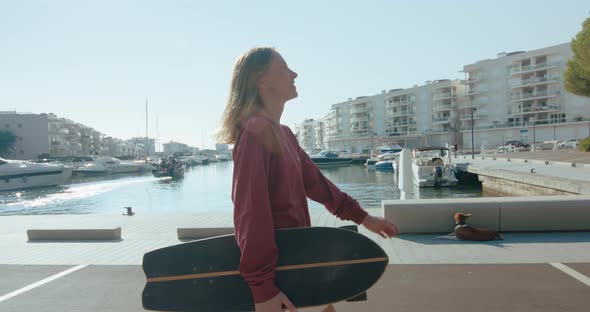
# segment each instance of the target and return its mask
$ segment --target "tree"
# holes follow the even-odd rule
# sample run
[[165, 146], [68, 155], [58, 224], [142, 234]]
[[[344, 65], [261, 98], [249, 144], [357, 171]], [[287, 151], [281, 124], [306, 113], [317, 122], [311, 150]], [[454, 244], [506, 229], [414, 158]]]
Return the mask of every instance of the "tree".
[[565, 86], [566, 90], [572, 93], [583, 96], [590, 97], [590, 17], [584, 21], [582, 29], [571, 42], [571, 46], [574, 56], [568, 61], [566, 70], [564, 74]]
[[4, 155], [9, 153], [13, 149], [15, 141], [16, 141], [16, 137], [12, 132], [8, 131], [0, 131], [0, 155]]

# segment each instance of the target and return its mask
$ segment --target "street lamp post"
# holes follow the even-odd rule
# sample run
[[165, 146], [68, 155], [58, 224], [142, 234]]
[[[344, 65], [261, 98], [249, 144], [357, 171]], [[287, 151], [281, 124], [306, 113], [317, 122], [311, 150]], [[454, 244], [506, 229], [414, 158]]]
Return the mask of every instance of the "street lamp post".
[[535, 142], [537, 142], [535, 128], [536, 123], [537, 125], [537, 120], [536, 120], [534, 121], [533, 122], [533, 145], [532, 143], [533, 147], [533, 153], [535, 150]]
[[471, 107], [470, 112], [471, 110], [471, 143], [472, 155], [472, 159], [474, 159], [474, 115], [473, 113], [475, 109], [474, 107]]

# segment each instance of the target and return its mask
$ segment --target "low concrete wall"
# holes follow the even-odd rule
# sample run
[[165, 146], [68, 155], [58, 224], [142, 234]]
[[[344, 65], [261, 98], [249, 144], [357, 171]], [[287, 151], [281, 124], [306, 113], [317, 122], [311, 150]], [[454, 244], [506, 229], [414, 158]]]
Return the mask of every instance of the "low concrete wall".
[[472, 213], [468, 223], [473, 226], [508, 232], [523, 231], [585, 231], [590, 230], [590, 195], [570, 195], [568, 196], [498, 197], [476, 198], [438, 199], [412, 200], [388, 200], [382, 202], [384, 217], [394, 222], [402, 233], [448, 233], [453, 231], [455, 223], [453, 217], [455, 212]]
[[110, 229], [31, 229], [27, 230], [27, 236], [29, 241], [52, 240], [52, 241], [59, 240], [71, 241], [80, 240], [99, 240], [104, 241], [117, 240], [121, 240], [121, 227]]
[[575, 196], [554, 196], [532, 197], [498, 198], [500, 209], [500, 231], [569, 231], [590, 230], [590, 196], [586, 195], [582, 196]]
[[471, 213], [470, 224], [474, 226], [498, 230], [500, 227], [499, 223], [500, 219], [499, 205], [494, 198], [457, 198], [455, 199], [435, 199], [413, 200], [387, 200], [382, 202], [384, 217], [394, 222], [401, 233], [448, 233], [453, 231], [455, 225], [454, 218], [454, 213], [458, 212]]

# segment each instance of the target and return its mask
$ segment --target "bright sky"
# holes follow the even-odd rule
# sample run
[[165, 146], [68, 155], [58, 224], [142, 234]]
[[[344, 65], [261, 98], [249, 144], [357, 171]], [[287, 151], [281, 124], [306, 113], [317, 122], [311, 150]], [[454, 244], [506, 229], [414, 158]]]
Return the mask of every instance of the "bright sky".
[[156, 119], [160, 142], [177, 141], [200, 147], [211, 147], [228, 92], [230, 76], [235, 58], [253, 46], [272, 46], [278, 49], [292, 69], [299, 74], [296, 83], [300, 97], [287, 103], [282, 122], [292, 127], [307, 117], [316, 118], [324, 116], [333, 104], [358, 96], [375, 94], [384, 89], [403, 88], [434, 79], [465, 77], [459, 72], [464, 65], [496, 56], [497, 52], [535, 49], [568, 42], [581, 30], [581, 23], [590, 15], [588, 1], [471, 1], [310, 1], [145, 1], [102, 0], [98, 1], [20, 1], [0, 0], [0, 110], [40, 113], [47, 112], [82, 123], [108, 135], [124, 139], [145, 135], [145, 97], [149, 100], [149, 136], [156, 137]]

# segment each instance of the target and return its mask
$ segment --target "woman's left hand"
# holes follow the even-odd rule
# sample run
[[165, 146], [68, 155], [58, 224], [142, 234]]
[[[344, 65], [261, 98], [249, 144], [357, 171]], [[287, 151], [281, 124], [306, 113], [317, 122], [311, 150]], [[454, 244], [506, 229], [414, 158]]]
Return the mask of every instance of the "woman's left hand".
[[392, 222], [384, 218], [367, 215], [363, 221], [362, 224], [364, 227], [373, 232], [378, 234], [384, 238], [390, 238], [395, 236], [399, 234], [399, 231], [396, 225]]

